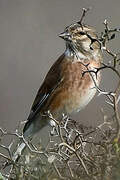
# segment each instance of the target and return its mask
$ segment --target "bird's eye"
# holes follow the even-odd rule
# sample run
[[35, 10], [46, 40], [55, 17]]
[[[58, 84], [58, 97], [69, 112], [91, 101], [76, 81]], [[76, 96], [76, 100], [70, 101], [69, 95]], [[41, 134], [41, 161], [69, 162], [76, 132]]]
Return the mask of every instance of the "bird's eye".
[[78, 33], [81, 35], [85, 35], [85, 33], [81, 31], [81, 32]]

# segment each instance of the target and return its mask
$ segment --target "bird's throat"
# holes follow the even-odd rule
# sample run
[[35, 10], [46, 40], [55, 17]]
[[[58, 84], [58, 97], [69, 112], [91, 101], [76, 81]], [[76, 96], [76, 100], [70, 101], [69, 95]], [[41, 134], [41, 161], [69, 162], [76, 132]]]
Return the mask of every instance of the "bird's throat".
[[71, 58], [75, 60], [76, 58], [76, 60], [81, 59], [86, 59], [86, 56], [80, 51], [76, 51], [72, 50], [68, 47], [69, 48], [66, 48], [65, 52], [65, 56], [68, 56], [66, 57]]

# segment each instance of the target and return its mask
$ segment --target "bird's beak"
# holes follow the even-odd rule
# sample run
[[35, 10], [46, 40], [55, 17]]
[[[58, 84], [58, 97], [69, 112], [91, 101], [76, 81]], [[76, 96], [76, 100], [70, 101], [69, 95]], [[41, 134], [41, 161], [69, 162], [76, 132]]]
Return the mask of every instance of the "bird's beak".
[[70, 40], [71, 38], [69, 37], [71, 37], [69, 33], [67, 32], [63, 32], [59, 34], [59, 37], [65, 40]]

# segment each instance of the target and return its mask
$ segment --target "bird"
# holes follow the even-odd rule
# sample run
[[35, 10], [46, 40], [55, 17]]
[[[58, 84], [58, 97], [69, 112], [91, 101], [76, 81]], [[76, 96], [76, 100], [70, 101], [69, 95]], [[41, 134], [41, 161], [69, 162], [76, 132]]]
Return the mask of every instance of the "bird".
[[[63, 32], [58, 35], [65, 41], [65, 50], [61, 56], [57, 59], [48, 72], [39, 90], [31, 108], [30, 113], [27, 119], [27, 121], [23, 129], [23, 135], [26, 140], [31, 138], [44, 127], [49, 124], [51, 125], [52, 121], [49, 117], [44, 115], [48, 110], [52, 115], [57, 120], [61, 119], [63, 114], [69, 116], [74, 113], [81, 111], [93, 98], [96, 93], [97, 89], [96, 87], [99, 86], [101, 78], [101, 74], [99, 71], [96, 75], [96, 70], [101, 67], [102, 57], [102, 53], [101, 48], [96, 31], [93, 27], [82, 23], [80, 21], [73, 23], [66, 27]], [[22, 151], [25, 147], [25, 143], [23, 141], [15, 153], [13, 157], [14, 162], [18, 157], [18, 156]]]

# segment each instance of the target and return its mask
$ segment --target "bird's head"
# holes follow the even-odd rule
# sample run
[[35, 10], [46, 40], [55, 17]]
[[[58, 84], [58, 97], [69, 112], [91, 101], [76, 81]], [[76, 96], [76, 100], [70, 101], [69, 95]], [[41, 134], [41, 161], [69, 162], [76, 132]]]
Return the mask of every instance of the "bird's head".
[[59, 37], [60, 37], [65, 40], [67, 49], [68, 49], [72, 52], [74, 53], [72, 54], [80, 52], [81, 53], [85, 55], [89, 55], [94, 53], [95, 51], [100, 49], [100, 44], [98, 40], [98, 38], [96, 34], [96, 31], [91, 27], [87, 25], [82, 25], [78, 22], [76, 23], [75, 23], [71, 25], [66, 27], [64, 31], [60, 35], [59, 33]]

